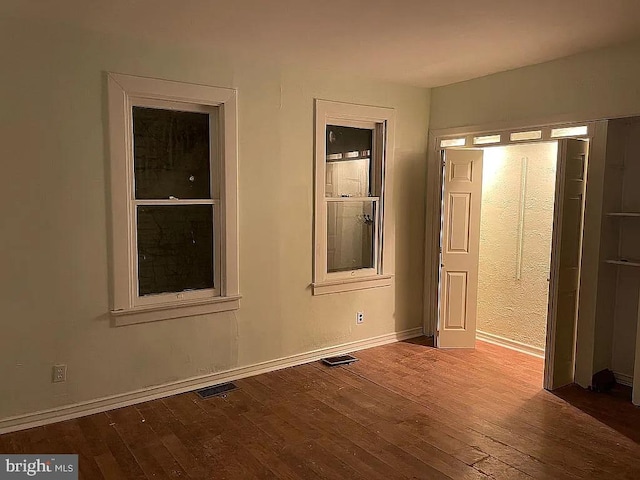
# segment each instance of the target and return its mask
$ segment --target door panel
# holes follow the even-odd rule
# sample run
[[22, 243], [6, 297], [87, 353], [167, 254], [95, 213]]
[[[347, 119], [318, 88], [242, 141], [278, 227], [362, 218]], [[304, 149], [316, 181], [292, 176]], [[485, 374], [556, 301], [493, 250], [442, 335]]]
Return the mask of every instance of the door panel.
[[545, 367], [545, 388], [552, 390], [574, 382], [575, 365], [575, 344], [582, 241], [585, 183], [585, 175], [587, 164], [588, 142], [584, 140], [564, 139], [559, 141], [553, 230], [547, 335], [547, 343]]
[[469, 253], [469, 228], [471, 199], [471, 195], [467, 193], [451, 193], [449, 197], [450, 204], [448, 220], [449, 227], [448, 238], [448, 252]]
[[441, 243], [440, 300], [439, 316], [436, 343], [438, 347], [463, 348], [474, 348], [475, 344], [478, 277], [480, 216], [481, 199], [483, 150], [460, 150], [450, 149], [443, 152], [443, 158], [445, 163], [443, 189], [443, 237]]
[[467, 304], [466, 306], [468, 289], [467, 280], [467, 272], [447, 272], [444, 281], [446, 293], [449, 300], [449, 307], [446, 311], [446, 316], [444, 322], [445, 328], [451, 330], [464, 330], [467, 325], [466, 316]]

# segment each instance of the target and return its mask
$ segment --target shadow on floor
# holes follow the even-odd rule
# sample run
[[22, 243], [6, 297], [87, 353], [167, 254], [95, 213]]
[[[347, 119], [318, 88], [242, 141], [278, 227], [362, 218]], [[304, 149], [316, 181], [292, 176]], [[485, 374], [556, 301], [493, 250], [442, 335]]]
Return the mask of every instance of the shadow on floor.
[[598, 393], [587, 390], [575, 385], [570, 385], [556, 390], [551, 393], [587, 414], [617, 431], [640, 445], [640, 408], [633, 405], [631, 401], [632, 388], [618, 385], [611, 391], [606, 393]]
[[425, 346], [430, 347], [434, 347], [434, 337], [420, 336], [421, 337], [417, 337], [409, 339], [403, 341], [403, 343], [408, 343], [412, 344]]

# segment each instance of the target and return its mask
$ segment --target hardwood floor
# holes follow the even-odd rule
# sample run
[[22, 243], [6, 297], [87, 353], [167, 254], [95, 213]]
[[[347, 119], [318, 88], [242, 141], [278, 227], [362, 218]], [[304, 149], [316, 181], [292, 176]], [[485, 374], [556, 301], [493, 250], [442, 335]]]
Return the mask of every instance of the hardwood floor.
[[572, 388], [555, 395], [542, 390], [542, 360], [480, 342], [475, 351], [447, 351], [433, 349], [420, 340], [397, 343], [358, 352], [359, 361], [348, 367], [326, 368], [317, 362], [237, 381], [238, 389], [224, 396], [202, 400], [193, 392], [65, 422], [0, 436], [0, 453], [79, 453], [81, 478], [89, 480], [186, 478], [191, 479], [488, 479], [585, 479], [640, 479], [640, 447], [637, 443], [640, 411], [615, 397]]

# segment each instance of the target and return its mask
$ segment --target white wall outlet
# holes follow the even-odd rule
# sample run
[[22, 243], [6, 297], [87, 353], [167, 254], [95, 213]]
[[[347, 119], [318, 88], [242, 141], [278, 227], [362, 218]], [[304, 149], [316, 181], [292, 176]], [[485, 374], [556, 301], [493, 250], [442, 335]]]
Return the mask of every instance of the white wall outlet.
[[362, 324], [364, 321], [364, 312], [357, 312], [356, 315], [356, 323], [358, 324]]
[[61, 364], [57, 365], [54, 365], [52, 369], [52, 380], [54, 383], [61, 382], [65, 382], [66, 380], [67, 369], [67, 365]]

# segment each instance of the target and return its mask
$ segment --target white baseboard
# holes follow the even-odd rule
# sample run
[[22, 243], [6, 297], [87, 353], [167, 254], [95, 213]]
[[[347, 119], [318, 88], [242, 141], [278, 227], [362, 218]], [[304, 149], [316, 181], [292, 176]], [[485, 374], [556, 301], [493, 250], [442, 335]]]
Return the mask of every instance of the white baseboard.
[[629, 387], [633, 387], [633, 376], [621, 373], [615, 372], [613, 372], [614, 374], [615, 379], [618, 384], [624, 385]]
[[540, 358], [544, 358], [545, 354], [544, 349], [519, 342], [496, 335], [480, 331], [476, 331], [476, 339], [479, 340], [523, 353]]
[[115, 395], [27, 414], [18, 415], [0, 420], [0, 434], [26, 429], [106, 411], [194, 390], [247, 377], [315, 361], [327, 356], [337, 355], [351, 352], [417, 337], [423, 335], [422, 327], [401, 331], [375, 337], [311, 351], [243, 367], [146, 388], [123, 394]]

